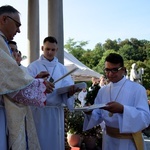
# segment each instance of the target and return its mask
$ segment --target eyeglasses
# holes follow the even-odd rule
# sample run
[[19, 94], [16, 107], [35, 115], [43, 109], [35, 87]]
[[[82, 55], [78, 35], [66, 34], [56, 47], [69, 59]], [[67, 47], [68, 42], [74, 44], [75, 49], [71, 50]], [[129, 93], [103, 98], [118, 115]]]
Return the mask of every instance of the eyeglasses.
[[111, 73], [109, 72], [114, 73], [116, 73], [124, 67], [120, 67], [118, 68], [111, 68], [113, 69], [105, 68], [104, 71], [106, 73]]
[[10, 16], [6, 16], [9, 18], [14, 21], [17, 27], [19, 28], [21, 25], [21, 23], [20, 23], [11, 17]]

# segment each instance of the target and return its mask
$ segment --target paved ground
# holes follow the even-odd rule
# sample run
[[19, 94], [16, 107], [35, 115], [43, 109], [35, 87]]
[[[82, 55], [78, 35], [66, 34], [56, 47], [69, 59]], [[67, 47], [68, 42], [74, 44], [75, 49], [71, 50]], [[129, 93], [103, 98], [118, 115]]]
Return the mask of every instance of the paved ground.
[[150, 136], [149, 138], [145, 136], [144, 135], [144, 140], [146, 144], [147, 150], [150, 150]]

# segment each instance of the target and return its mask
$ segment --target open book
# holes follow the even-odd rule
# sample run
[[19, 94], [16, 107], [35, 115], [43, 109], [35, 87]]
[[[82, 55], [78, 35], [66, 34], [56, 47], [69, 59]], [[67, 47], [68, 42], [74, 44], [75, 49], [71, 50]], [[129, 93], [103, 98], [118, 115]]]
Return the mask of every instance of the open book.
[[[63, 94], [69, 92], [69, 90], [72, 85], [68, 86], [56, 89], [58, 94]], [[87, 84], [85, 82], [81, 82], [81, 83], [74, 84], [75, 88], [76, 89], [80, 89], [87, 88]]]
[[85, 112], [93, 110], [98, 108], [102, 108], [106, 106], [106, 104], [96, 104], [92, 105], [83, 107], [77, 107], [73, 109], [76, 111], [85, 111]]

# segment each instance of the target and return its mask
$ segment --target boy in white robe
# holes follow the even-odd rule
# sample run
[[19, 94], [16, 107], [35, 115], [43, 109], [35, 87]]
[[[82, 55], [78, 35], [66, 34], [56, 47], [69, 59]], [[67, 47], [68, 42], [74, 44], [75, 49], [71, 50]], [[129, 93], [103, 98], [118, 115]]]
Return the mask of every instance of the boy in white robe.
[[18, 47], [16, 42], [14, 41], [8, 41], [8, 44], [12, 51], [12, 53], [17, 63], [23, 71], [24, 71], [28, 73], [27, 70], [27, 68], [21, 64], [22, 59], [22, 55], [21, 51], [18, 50]]
[[[46, 107], [43, 108], [33, 107], [32, 110], [37, 131], [38, 136], [41, 148], [41, 150], [51, 150], [49, 149], [56, 150], [63, 150], [65, 149], [64, 142], [65, 144], [64, 136], [65, 138], [64, 129], [64, 104], [70, 109], [72, 109], [74, 105], [74, 100], [73, 96], [69, 98], [67, 93], [60, 95], [57, 94], [56, 91], [57, 88], [73, 85], [74, 83], [70, 75], [69, 75], [55, 84], [55, 89], [52, 93], [47, 95], [47, 98]], [[37, 60], [33, 62], [27, 67], [28, 71], [31, 76], [35, 77], [42, 71], [48, 71], [50, 75], [51, 76], [47, 79], [51, 81], [51, 82], [55, 81], [67, 73], [67, 71], [64, 65], [58, 62], [58, 60], [55, 56], [58, 50], [57, 41], [55, 38], [50, 36], [44, 39], [42, 49], [43, 53], [38, 60]]]
[[84, 130], [89, 129], [99, 124], [103, 121], [105, 121], [105, 132], [103, 132], [103, 150], [145, 150], [143, 139], [141, 132], [144, 128], [148, 127], [150, 123], [150, 114], [148, 105], [147, 96], [145, 88], [141, 85], [136, 83], [129, 80], [124, 77], [125, 69], [123, 60], [120, 55], [115, 53], [111, 53], [106, 57], [105, 62], [105, 68], [104, 70], [107, 78], [109, 79], [110, 83], [99, 90], [98, 94], [95, 100], [95, 104], [106, 104], [106, 107], [100, 109], [96, 109], [91, 112], [86, 113], [84, 123]]

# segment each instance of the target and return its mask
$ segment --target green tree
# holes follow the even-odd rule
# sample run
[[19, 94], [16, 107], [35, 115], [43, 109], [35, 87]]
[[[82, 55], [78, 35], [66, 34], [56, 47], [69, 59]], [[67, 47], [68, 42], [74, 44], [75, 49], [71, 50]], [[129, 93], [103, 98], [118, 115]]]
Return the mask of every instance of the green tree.
[[73, 40], [75, 39], [69, 39], [65, 45], [64, 46], [65, 49], [79, 60], [81, 61], [82, 57], [82, 55], [87, 51], [83, 48], [89, 43], [86, 41], [77, 41], [79, 42], [75, 41]]
[[101, 59], [103, 55], [104, 51], [103, 47], [101, 43], [97, 43], [94, 49], [93, 50], [89, 50], [84, 53], [81, 61], [90, 68], [94, 70], [95, 70], [95, 68], [99, 63], [99, 62]]
[[119, 50], [119, 46], [117, 42], [117, 40], [111, 41], [113, 40], [107, 39], [103, 45], [104, 49], [107, 50], [114, 49], [112, 50], [118, 51]]
[[137, 45], [135, 49], [135, 46], [127, 44], [123, 45], [121, 48], [120, 46], [119, 52], [124, 58], [126, 60], [132, 60], [139, 61], [137, 60], [144, 61], [147, 57], [146, 51], [142, 48], [144, 47], [137, 47]]
[[123, 56], [124, 60], [133, 60], [131, 59], [135, 60], [133, 58], [135, 54], [135, 52], [133, 46], [128, 44], [126, 44], [122, 46], [119, 50], [119, 54]]
[[122, 47], [127, 44], [128, 45], [132, 45], [132, 43], [128, 40], [130, 39], [126, 39], [120, 42], [119, 43], [119, 47]]
[[147, 60], [150, 60], [150, 41], [141, 41], [144, 42], [145, 49], [147, 57]]
[[81, 62], [90, 68], [94, 67], [93, 66], [93, 60], [92, 51], [90, 50], [86, 50], [88, 51], [84, 52], [80, 60]]

